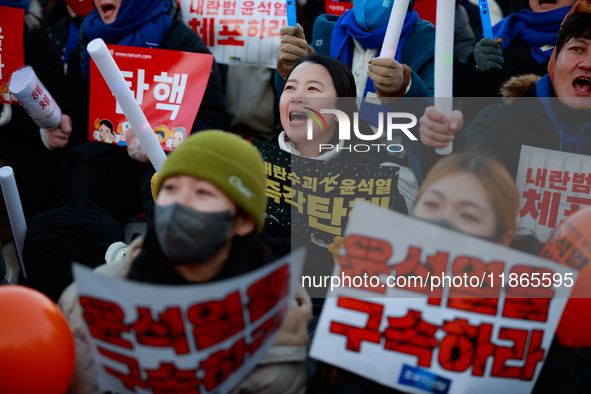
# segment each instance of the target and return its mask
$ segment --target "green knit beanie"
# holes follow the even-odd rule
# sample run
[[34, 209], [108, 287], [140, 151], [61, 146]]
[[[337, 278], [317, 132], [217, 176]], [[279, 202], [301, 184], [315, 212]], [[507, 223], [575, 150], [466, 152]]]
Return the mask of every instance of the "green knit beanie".
[[189, 175], [213, 184], [252, 217], [259, 233], [263, 227], [267, 201], [265, 194], [266, 182], [266, 173], [263, 161], [257, 149], [240, 137], [234, 134], [218, 130], [199, 131], [192, 135], [170, 154], [162, 167], [157, 180], [155, 190], [157, 196], [163, 183], [169, 177], [179, 175]]

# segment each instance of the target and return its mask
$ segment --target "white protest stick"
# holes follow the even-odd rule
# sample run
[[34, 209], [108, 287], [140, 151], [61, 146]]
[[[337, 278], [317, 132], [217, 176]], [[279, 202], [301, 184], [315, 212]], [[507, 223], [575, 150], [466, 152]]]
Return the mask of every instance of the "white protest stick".
[[389, 21], [380, 53], [380, 58], [389, 58], [394, 59], [395, 57], [399, 41], [409, 4], [409, 0], [395, 0], [391, 12]]
[[24, 66], [13, 72], [8, 83], [8, 89], [23, 105], [34, 122], [41, 128], [50, 129], [58, 127], [61, 120], [62, 112], [50, 93], [39, 79], [31, 66]]
[[26, 280], [27, 276], [23, 261], [22, 252], [27, 231], [27, 227], [19, 195], [12, 168], [8, 166], [0, 167], [0, 184], [5, 202], [17, 251], [20, 263], [20, 267]]
[[[455, 0], [437, 0], [436, 15], [435, 60], [434, 88], [435, 98], [435, 108], [449, 119], [452, 112], [453, 82], [453, 60], [454, 38]], [[451, 153], [453, 149], [453, 142], [450, 142], [445, 148], [437, 148], [436, 152], [441, 155], [446, 155]]]
[[90, 42], [87, 46], [88, 51], [119, 104], [130, 125], [151, 162], [157, 172], [159, 172], [166, 158], [166, 156], [146, 117], [130, 90], [119, 69], [102, 39], [98, 38]]

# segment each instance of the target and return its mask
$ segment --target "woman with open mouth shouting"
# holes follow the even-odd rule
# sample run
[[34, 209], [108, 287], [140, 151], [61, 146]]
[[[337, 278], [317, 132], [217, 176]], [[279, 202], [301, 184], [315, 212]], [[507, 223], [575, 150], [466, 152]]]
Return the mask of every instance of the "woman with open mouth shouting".
[[[339, 139], [339, 120], [336, 114], [321, 112], [327, 109], [338, 110], [347, 115], [352, 129], [357, 126], [361, 134], [370, 136], [374, 134], [369, 124], [354, 115], [358, 110], [356, 102], [356, 87], [354, 78], [349, 68], [341, 62], [323, 53], [315, 53], [300, 60], [289, 73], [280, 100], [280, 109], [281, 129], [271, 138], [270, 143], [293, 155], [311, 158], [318, 160], [365, 164], [400, 165], [395, 157], [388, 155], [388, 151], [395, 152], [403, 149], [402, 145], [381, 143], [377, 140], [373, 141], [359, 139], [351, 129], [349, 140]], [[404, 199], [400, 199], [400, 212], [408, 212], [404, 198], [408, 201], [414, 200], [414, 195], [404, 187], [400, 191]]]
[[[365, 141], [360, 139], [351, 131], [349, 140], [339, 139], [339, 120], [336, 115], [321, 111], [327, 109], [338, 110], [346, 114], [352, 125], [357, 121], [360, 132], [366, 135], [374, 134], [369, 125], [355, 116], [357, 110], [355, 81], [349, 68], [343, 63], [323, 53], [316, 53], [300, 60], [289, 73], [280, 100], [280, 111], [281, 127], [267, 144], [276, 146], [293, 156], [297, 156], [325, 162], [337, 162], [353, 164], [369, 164], [390, 166], [398, 164], [392, 163], [395, 158], [387, 154], [385, 146], [374, 146], [380, 141]], [[300, 244], [308, 247], [307, 259], [304, 271], [312, 269], [316, 272], [330, 273], [334, 265], [332, 255], [322, 244], [328, 245], [334, 239], [309, 239], [281, 227], [267, 226], [264, 231], [264, 236], [280, 243], [285, 241], [294, 251]], [[403, 213], [408, 213], [406, 200], [407, 194], [400, 187], [400, 181], [398, 187], [399, 194], [390, 208]], [[319, 314], [323, 300], [314, 299], [315, 315]], [[366, 152], [355, 151], [354, 146], [370, 146], [370, 150]], [[315, 289], [323, 293], [327, 288]], [[321, 295], [310, 293], [314, 298]], [[330, 170], [329, 163], [325, 167]]]

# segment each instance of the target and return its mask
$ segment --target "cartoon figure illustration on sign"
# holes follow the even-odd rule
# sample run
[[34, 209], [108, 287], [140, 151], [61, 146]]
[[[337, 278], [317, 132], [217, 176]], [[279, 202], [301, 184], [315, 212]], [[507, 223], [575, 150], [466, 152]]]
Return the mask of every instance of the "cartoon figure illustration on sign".
[[8, 86], [6, 82], [4, 82], [0, 87], [0, 93], [3, 99], [10, 103], [10, 104], [17, 105], [22, 105], [22, 103], [9, 91]]
[[173, 135], [172, 134], [171, 145], [172, 150], [174, 150], [178, 148], [185, 140], [187, 136], [187, 133], [185, 128], [181, 127], [176, 127]]
[[3, 99], [7, 101], [10, 101], [10, 91], [9, 91], [6, 83], [3, 83], [0, 87], [0, 92], [1, 94]]
[[171, 143], [168, 141], [172, 136], [174, 133], [174, 129], [173, 127], [170, 131], [165, 125], [161, 125], [155, 128], [154, 129], [154, 133], [155, 133], [159, 143], [160, 143], [163, 148], [169, 147], [170, 148]]
[[110, 120], [106, 119], [100, 120], [97, 118], [94, 123], [95, 131], [93, 134], [94, 139], [101, 142], [111, 143], [115, 142], [116, 137], [114, 128], [113, 124]]
[[117, 134], [119, 137], [118, 141], [118, 145], [122, 146], [126, 146], [127, 145], [126, 138], [126, 134], [131, 128], [131, 126], [129, 122], [123, 122], [121, 123], [120, 123], [117, 129]]

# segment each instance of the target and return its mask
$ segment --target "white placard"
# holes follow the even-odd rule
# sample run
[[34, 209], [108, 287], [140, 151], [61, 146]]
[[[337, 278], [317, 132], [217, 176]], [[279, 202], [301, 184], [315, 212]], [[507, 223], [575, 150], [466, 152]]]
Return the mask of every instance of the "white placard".
[[229, 392], [252, 370], [273, 342], [291, 303], [290, 284], [290, 255], [273, 263], [238, 277], [211, 283], [188, 285], [154, 285], [109, 278], [92, 272], [89, 268], [76, 264], [74, 270], [81, 304], [101, 389], [121, 393], [153, 393], [164, 387], [168, 378], [172, 383], [167, 389], [182, 388], [187, 392], [214, 393], [223, 394]]
[[[397, 389], [411, 393], [528, 393], [533, 387], [548, 353], [558, 321], [577, 275], [572, 269], [486, 241], [471, 237], [359, 201], [346, 228], [347, 237], [341, 250], [341, 261], [332, 274], [346, 281], [346, 277], [378, 276], [380, 282], [369, 280], [367, 288], [340, 287], [333, 290], [326, 301], [313, 341], [310, 356]], [[518, 283], [522, 275], [544, 281], [545, 286], [521, 288]], [[459, 287], [441, 286], [436, 277], [448, 276]], [[549, 282], [552, 273], [568, 279], [562, 282]]]
[[587, 156], [533, 147], [522, 145], [516, 182], [520, 198], [518, 217], [518, 231], [528, 231], [534, 234], [543, 242], [547, 241], [552, 231], [559, 226], [563, 220], [581, 208], [591, 205], [591, 157]]
[[259, 0], [216, 1], [196, 0], [181, 0], [184, 22], [199, 35], [220, 64], [263, 66], [270, 68], [276, 68], [277, 58], [277, 51], [281, 40], [279, 30], [287, 21], [287, 9], [285, 0], [275, 0], [269, 1]]

